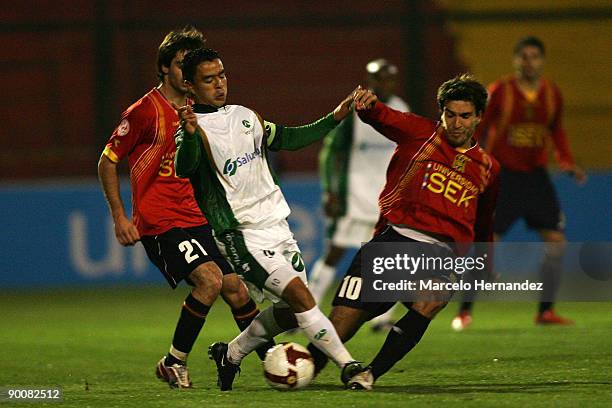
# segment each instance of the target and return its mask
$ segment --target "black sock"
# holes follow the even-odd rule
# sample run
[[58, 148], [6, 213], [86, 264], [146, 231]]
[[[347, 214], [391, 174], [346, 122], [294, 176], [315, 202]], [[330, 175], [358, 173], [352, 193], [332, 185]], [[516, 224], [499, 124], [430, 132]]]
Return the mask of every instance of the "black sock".
[[553, 308], [553, 302], [540, 302], [539, 307], [539, 312], [540, 314], [550, 310]]
[[399, 361], [419, 342], [426, 330], [431, 320], [425, 317], [414, 310], [410, 310], [407, 314], [398, 321], [390, 331], [381, 349], [370, 365], [375, 380], [392, 368], [395, 363]]
[[318, 348], [313, 344], [309, 343], [307, 347], [314, 361], [315, 369], [315, 374], [318, 374], [328, 363], [329, 359], [325, 353]]
[[462, 301], [460, 308], [460, 312], [466, 312], [471, 313], [472, 308], [473, 306], [473, 302], [464, 301], [463, 303]]
[[[249, 301], [244, 305], [236, 309], [232, 309], [232, 313], [235, 321], [240, 331], [244, 331], [250, 324], [255, 317], [259, 314], [259, 310], [257, 306], [253, 300], [249, 298]], [[264, 361], [267, 350], [275, 345], [274, 339], [269, 341], [255, 350], [261, 361]]]
[[[206, 316], [211, 307], [202, 303], [193, 297], [191, 292], [186, 298], [183, 304], [178, 322], [175, 331], [172, 344], [175, 349], [184, 353], [189, 353], [191, 350], [205, 322]], [[184, 364], [185, 362], [168, 353], [165, 364], [170, 365], [177, 363]]]

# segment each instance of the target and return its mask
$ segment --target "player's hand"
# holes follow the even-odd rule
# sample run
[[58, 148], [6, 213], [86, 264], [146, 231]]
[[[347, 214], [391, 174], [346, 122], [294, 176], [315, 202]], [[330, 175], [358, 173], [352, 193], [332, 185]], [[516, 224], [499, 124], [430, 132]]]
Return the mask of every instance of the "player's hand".
[[585, 171], [580, 167], [576, 165], [575, 165], [567, 170], [570, 175], [574, 178], [579, 185], [581, 185], [585, 184], [588, 178]]
[[121, 215], [115, 219], [115, 235], [119, 243], [124, 246], [132, 246], [138, 242], [140, 238], [138, 231], [134, 224], [125, 216]]
[[357, 90], [354, 94], [354, 99], [355, 109], [358, 111], [363, 111], [371, 109], [375, 104], [378, 99], [376, 95], [370, 90], [361, 88]]
[[334, 193], [329, 192], [324, 194], [323, 201], [323, 209], [326, 216], [332, 218], [337, 218], [340, 214], [340, 204], [339, 200], [338, 195]]
[[344, 99], [336, 108], [333, 113], [334, 119], [338, 122], [342, 121], [351, 111], [353, 108], [353, 102], [354, 96], [357, 91], [361, 89], [361, 86], [359, 86]]
[[191, 135], [195, 134], [198, 125], [197, 122], [197, 118], [194, 112], [192, 107], [190, 105], [186, 105], [179, 107], [173, 103], [172, 105], [176, 110], [181, 120], [181, 126], [187, 133]]

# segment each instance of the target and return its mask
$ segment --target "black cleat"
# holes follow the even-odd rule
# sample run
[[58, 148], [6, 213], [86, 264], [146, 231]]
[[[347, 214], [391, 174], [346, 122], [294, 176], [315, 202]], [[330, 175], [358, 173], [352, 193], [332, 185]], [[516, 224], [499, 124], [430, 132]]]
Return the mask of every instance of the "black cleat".
[[232, 390], [232, 386], [236, 373], [240, 373], [240, 368], [238, 365], [230, 363], [227, 357], [228, 346], [226, 343], [218, 342], [209, 346], [208, 353], [210, 359], [216, 362], [218, 376], [217, 383], [221, 391], [225, 391]]
[[341, 372], [341, 380], [343, 384], [348, 385], [349, 381], [358, 374], [365, 370], [360, 363], [361, 362], [353, 361], [344, 365]]

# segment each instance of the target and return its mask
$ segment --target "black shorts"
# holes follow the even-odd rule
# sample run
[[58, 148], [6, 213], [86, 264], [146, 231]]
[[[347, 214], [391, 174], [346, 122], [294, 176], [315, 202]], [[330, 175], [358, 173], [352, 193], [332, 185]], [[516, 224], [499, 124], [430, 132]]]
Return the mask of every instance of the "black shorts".
[[555, 190], [546, 168], [538, 168], [530, 172], [517, 172], [502, 168], [500, 175], [500, 185], [495, 216], [494, 233], [501, 235], [505, 234], [518, 219], [523, 218], [530, 229], [539, 230], [549, 230], [562, 231], [564, 227], [564, 218], [562, 214]]
[[[337, 290], [332, 303], [333, 306], [345, 306], [366, 311], [368, 312], [368, 319], [374, 318], [390, 309], [397, 302], [368, 302], [362, 301], [362, 297], [361, 288], [362, 288], [361, 253], [363, 248], [369, 244], [367, 242], [355, 255], [340, 285]], [[414, 243], [419, 242], [404, 236], [395, 231], [392, 227], [388, 226], [384, 231], [374, 237], [369, 243], [391, 242], [398, 243]], [[437, 249], [435, 255], [439, 255], [441, 251], [448, 252], [448, 256], [455, 256], [450, 250], [444, 249]], [[412, 302], [402, 302], [407, 307], [410, 309]], [[442, 279], [453, 280], [450, 276], [442, 276]], [[429, 247], [433, 249], [434, 245], [427, 245], [421, 249]]]
[[160, 270], [172, 288], [176, 288], [179, 282], [184, 279], [188, 284], [193, 285], [188, 277], [196, 267], [210, 261], [214, 261], [225, 275], [234, 271], [218, 250], [209, 225], [205, 224], [197, 227], [181, 228], [173, 228], [161, 234], [153, 236], [142, 236], [141, 241], [149, 258]]

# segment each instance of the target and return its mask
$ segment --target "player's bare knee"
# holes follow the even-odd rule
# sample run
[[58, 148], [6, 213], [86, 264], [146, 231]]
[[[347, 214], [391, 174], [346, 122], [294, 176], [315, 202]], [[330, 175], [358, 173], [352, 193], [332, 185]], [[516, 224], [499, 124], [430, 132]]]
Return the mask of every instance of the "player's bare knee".
[[303, 281], [298, 277], [296, 277], [290, 281], [282, 292], [282, 299], [290, 306], [294, 313], [301, 313], [310, 310], [316, 306], [316, 303], [312, 295]]
[[557, 258], [563, 256], [566, 248], [567, 243], [566, 238], [564, 233], [560, 231], [548, 230], [544, 230], [539, 232], [543, 241], [544, 241], [545, 255], [549, 257]]
[[222, 281], [221, 294], [224, 300], [232, 307], [237, 308], [247, 303], [250, 299], [248, 291], [240, 278], [234, 273], [224, 275]]
[[219, 294], [222, 287], [222, 272], [214, 262], [208, 262], [198, 266], [189, 276], [190, 280], [194, 283], [196, 289], [204, 288], [209, 291]]

